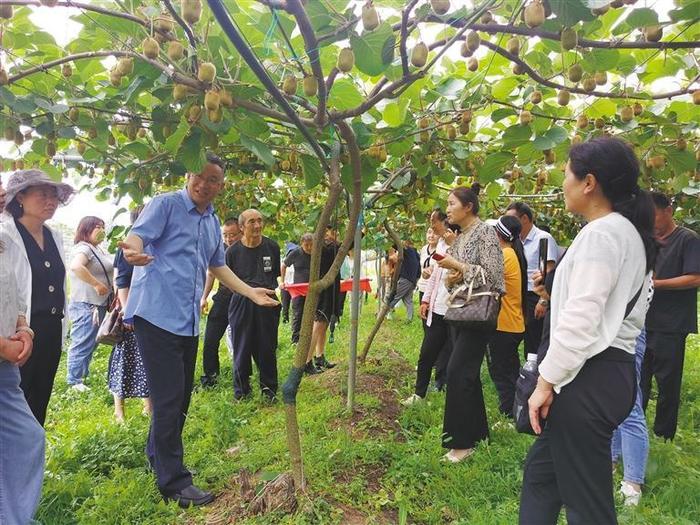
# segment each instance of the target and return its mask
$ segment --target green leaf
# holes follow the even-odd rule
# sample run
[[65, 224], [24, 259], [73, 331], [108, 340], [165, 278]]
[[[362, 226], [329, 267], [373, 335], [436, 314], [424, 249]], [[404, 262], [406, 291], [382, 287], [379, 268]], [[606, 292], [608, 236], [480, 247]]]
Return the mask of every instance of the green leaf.
[[67, 105], [59, 103], [60, 104], [53, 104], [47, 100], [40, 97], [35, 97], [34, 102], [36, 106], [46, 110], [54, 114], [61, 114], [66, 112], [70, 109]]
[[275, 158], [270, 149], [265, 143], [249, 136], [245, 135], [241, 135], [240, 138], [241, 145], [253, 153], [268, 166], [273, 166], [275, 162]]
[[202, 134], [200, 128], [192, 128], [190, 133], [183, 142], [178, 154], [178, 158], [184, 165], [188, 172], [193, 173], [199, 173], [205, 164], [204, 151], [205, 149], [202, 144]]
[[551, 128], [541, 135], [537, 136], [535, 140], [531, 143], [536, 149], [542, 151], [542, 150], [553, 149], [556, 145], [565, 141], [568, 136], [567, 132], [564, 128], [557, 126]]
[[494, 181], [502, 175], [506, 166], [513, 162], [514, 157], [513, 153], [500, 151], [488, 156], [484, 164], [479, 168], [478, 172], [479, 180], [486, 183]]
[[586, 6], [582, 0], [548, 0], [553, 13], [556, 15], [558, 21], [563, 25], [569, 27], [574, 25], [580, 21], [591, 21], [595, 19], [595, 15], [593, 15], [589, 7]]
[[499, 99], [503, 99], [509, 96], [514, 89], [521, 84], [521, 80], [514, 76], [508, 76], [498, 81], [492, 86], [491, 93], [493, 97]]
[[390, 24], [383, 23], [373, 31], [364, 33], [360, 36], [352, 34], [350, 38], [351, 47], [355, 56], [355, 64], [360, 71], [370, 76], [376, 76], [382, 73], [391, 63], [394, 57], [394, 47], [396, 38]]
[[493, 112], [490, 116], [491, 121], [495, 123], [507, 117], [517, 115], [516, 111], [511, 108], [499, 108]]
[[441, 95], [446, 98], [451, 99], [460, 97], [467, 83], [466, 80], [458, 78], [449, 78], [438, 85], [435, 90]]
[[403, 124], [405, 120], [407, 111], [408, 101], [407, 99], [401, 99], [397, 102], [389, 102], [384, 109], [383, 116], [383, 120], [391, 127], [397, 127]]
[[605, 98], [599, 98], [590, 105], [586, 111], [587, 116], [590, 118], [596, 118], [610, 116], [616, 115], [617, 107], [616, 103], [609, 99]]
[[658, 14], [654, 9], [648, 8], [638, 8], [632, 10], [625, 20], [628, 27], [633, 28], [637, 28], [658, 25]]
[[345, 110], [353, 108], [361, 104], [364, 100], [363, 96], [352, 81], [348, 79], [338, 79], [333, 85], [328, 97], [328, 106], [340, 110]]
[[688, 150], [682, 151], [675, 148], [668, 148], [667, 153], [668, 159], [670, 164], [676, 173], [692, 172], [696, 169], [697, 163], [694, 152]]
[[700, 10], [700, 0], [690, 0], [686, 5], [681, 8], [669, 11], [668, 15], [672, 21], [677, 22], [677, 21], [693, 19], [697, 17]]
[[173, 155], [179, 150], [182, 143], [190, 128], [190, 126], [184, 117], [179, 124], [177, 128], [167, 139], [165, 143], [165, 148], [169, 153]]
[[300, 160], [303, 174], [304, 174], [306, 188], [311, 189], [318, 185], [321, 181], [324, 175], [324, 171], [317, 157], [309, 155], [300, 155]]
[[[378, 162], [372, 160], [368, 157], [362, 155], [361, 162], [362, 192], [363, 192], [373, 184], [377, 177], [378, 171]], [[352, 191], [353, 187], [352, 181], [353, 177], [352, 168], [349, 163], [343, 165], [341, 169], [341, 180], [347, 191]]]
[[615, 49], [594, 49], [589, 53], [595, 65], [595, 69], [599, 71], [606, 71], [613, 70], [619, 62], [620, 52]]
[[524, 126], [519, 124], [510, 127], [505, 130], [502, 136], [504, 148], [514, 148], [520, 146], [521, 144], [528, 143], [532, 134], [532, 130], [530, 126]]

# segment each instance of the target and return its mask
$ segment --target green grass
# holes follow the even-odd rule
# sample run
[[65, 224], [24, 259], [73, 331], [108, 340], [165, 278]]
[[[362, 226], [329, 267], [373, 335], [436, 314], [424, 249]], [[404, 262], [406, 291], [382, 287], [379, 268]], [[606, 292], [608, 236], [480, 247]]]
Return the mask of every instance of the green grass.
[[[386, 404], [411, 394], [422, 331], [419, 320], [407, 325], [402, 308], [393, 320], [386, 321], [369, 355], [378, 359], [359, 369], [357, 400], [358, 413], [352, 418], [345, 409], [348, 319], [343, 322], [327, 352], [330, 359], [342, 362], [339, 370], [304, 380], [297, 400], [309, 490], [295, 515], [268, 514], [236, 523], [263, 524], [344, 523], [344, 513], [364, 516], [366, 523], [499, 524], [516, 523], [523, 459], [533, 439], [499, 424], [491, 433], [491, 443], [480, 447], [477, 454], [464, 464], [447, 466], [439, 461], [444, 395], [430, 392], [427, 402], [387, 415]], [[90, 393], [78, 396], [65, 385], [65, 358], [61, 363], [47, 421], [47, 470], [42, 501], [37, 518], [46, 525], [81, 524], [158, 524], [203, 523], [221, 508], [184, 510], [162, 503], [142, 453], [148, 426], [138, 400], [127, 400], [127, 425], [119, 426], [112, 421], [112, 400], [106, 386], [106, 371], [110, 348], [99, 347], [91, 368]], [[258, 398], [235, 405], [232, 400], [231, 366], [222, 347], [222, 379], [214, 390], [194, 392], [184, 435], [186, 464], [197, 471], [196, 482], [221, 494], [231, 491], [231, 478], [244, 467], [266, 479], [289, 469], [283, 407], [266, 405]], [[700, 513], [700, 338], [692, 336], [688, 343], [679, 431], [673, 444], [652, 437], [647, 482], [639, 509], [618, 509], [622, 524], [695, 524]], [[288, 325], [280, 326], [279, 375], [284, 378], [293, 358]], [[497, 412], [496, 394], [487, 373], [483, 377], [490, 425], [505, 421]], [[372, 325], [375, 306], [372, 300], [364, 308], [361, 324], [361, 343]], [[383, 388], [383, 400], [376, 396], [376, 387]], [[238, 446], [236, 454], [228, 455], [226, 450]], [[371, 383], [373, 391], [363, 391]]]

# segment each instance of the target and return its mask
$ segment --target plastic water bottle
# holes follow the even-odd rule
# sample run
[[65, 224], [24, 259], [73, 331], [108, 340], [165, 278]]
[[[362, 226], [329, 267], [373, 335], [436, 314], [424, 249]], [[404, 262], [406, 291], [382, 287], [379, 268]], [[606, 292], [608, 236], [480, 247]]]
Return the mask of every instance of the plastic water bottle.
[[527, 356], [527, 360], [523, 367], [524, 371], [536, 373], [538, 368], [537, 363], [537, 354], [529, 353]]

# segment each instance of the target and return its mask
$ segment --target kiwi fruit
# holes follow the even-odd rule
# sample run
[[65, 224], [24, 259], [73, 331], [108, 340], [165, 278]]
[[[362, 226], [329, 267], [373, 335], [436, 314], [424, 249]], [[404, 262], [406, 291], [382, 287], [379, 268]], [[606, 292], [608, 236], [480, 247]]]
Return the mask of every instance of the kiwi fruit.
[[700, 89], [693, 91], [692, 97], [693, 103], [696, 105], [700, 105]]
[[570, 100], [570, 93], [567, 89], [563, 89], [558, 92], [557, 99], [558, 104], [562, 106], [566, 106], [569, 104]]
[[591, 9], [591, 13], [595, 15], [595, 16], [599, 16], [603, 15], [609, 11], [610, 6], [611, 5], [607, 4], [600, 7]]
[[154, 22], [154, 26], [159, 30], [165, 32], [169, 32], [173, 30], [174, 26], [174, 21], [168, 16], [163, 15], [156, 18]]
[[471, 122], [473, 118], [473, 114], [471, 110], [468, 109], [461, 112], [461, 122], [464, 123], [468, 124]]
[[554, 164], [556, 161], [556, 156], [555, 152], [550, 149], [548, 149], [543, 151], [544, 155], [545, 161], [548, 164]]
[[129, 57], [121, 57], [117, 63], [116, 69], [120, 76], [127, 76], [132, 74], [134, 69], [134, 63], [133, 58]]
[[230, 108], [234, 107], [234, 102], [233, 97], [229, 91], [224, 89], [220, 91], [219, 90], [220, 105], [224, 107]]
[[282, 86], [284, 93], [290, 96], [295, 95], [297, 90], [297, 79], [293, 75], [289, 75], [284, 78]]
[[79, 108], [75, 107], [71, 107], [68, 113], [68, 118], [73, 122], [77, 122], [79, 118], [80, 114]]
[[355, 60], [354, 53], [351, 48], [343, 48], [339, 53], [337, 61], [337, 68], [342, 72], [346, 73], [352, 70], [354, 66]]
[[572, 28], [567, 27], [562, 30], [560, 37], [560, 41], [562, 49], [567, 50], [571, 50], [575, 48], [578, 44], [578, 35], [576, 31]]
[[202, 82], [211, 83], [215, 79], [216, 75], [216, 67], [213, 63], [205, 62], [200, 64], [199, 65], [197, 78]]
[[474, 72], [478, 70], [479, 63], [477, 58], [473, 57], [470, 57], [467, 62], [467, 67], [470, 71]]
[[11, 19], [13, 15], [13, 6], [11, 5], [3, 4], [5, 5], [0, 5], [0, 18], [7, 19]]
[[426, 44], [421, 41], [416, 44], [413, 49], [411, 55], [411, 62], [414, 67], [420, 68], [424, 66], [427, 62], [428, 52], [428, 48]]
[[467, 58], [472, 56], [473, 52], [469, 49], [466, 41], [463, 41], [460, 48], [460, 53], [462, 57]]
[[626, 123], [631, 121], [634, 117], [634, 111], [632, 107], [628, 105], [626, 105], [621, 108], [620, 113], [620, 118], [622, 122]]
[[98, 132], [96, 128], [94, 127], [90, 127], [88, 130], [88, 135], [89, 139], [93, 140], [97, 138], [98, 136]]
[[646, 41], [651, 42], [656, 42], [660, 41], [663, 35], [663, 27], [656, 25], [652, 26], [648, 26], [643, 28], [643, 34]]
[[191, 24], [195, 24], [200, 21], [202, 10], [202, 6], [200, 0], [182, 0], [181, 14], [183, 18], [187, 23]]
[[424, 143], [429, 141], [430, 139], [430, 133], [427, 131], [421, 131], [420, 134], [420, 141]]
[[206, 92], [204, 100], [204, 104], [207, 110], [212, 111], [217, 111], [220, 106], [220, 96], [218, 91], [210, 90]]
[[16, 130], [14, 136], [14, 141], [15, 145], [19, 147], [20, 146], [24, 143], [25, 139], [24, 135], [18, 130]]
[[478, 33], [474, 31], [470, 31], [467, 35], [466, 40], [467, 48], [472, 52], [476, 51], [479, 47], [481, 43], [481, 39]]
[[220, 106], [215, 110], [208, 110], [207, 114], [209, 121], [213, 123], [220, 123], [223, 117], [223, 112]]
[[584, 130], [588, 128], [589, 124], [589, 119], [584, 115], [580, 115], [577, 119], [576, 124], [578, 128], [579, 129]]
[[64, 78], [69, 78], [71, 77], [73, 72], [72, 68], [69, 63], [68, 65], [67, 63], [62, 65], [62, 74]]
[[526, 110], [522, 110], [519, 116], [519, 120], [520, 124], [524, 125], [528, 125], [533, 119], [533, 117], [530, 111]]
[[122, 76], [121, 76], [116, 68], [115, 68], [110, 71], [110, 82], [112, 86], [116, 87], [120, 87], [121, 85]]
[[637, 102], [633, 104], [633, 112], [635, 116], [637, 116], [641, 115], [643, 111], [643, 106], [639, 103]]
[[539, 104], [542, 100], [542, 93], [538, 90], [534, 90], [530, 95], [530, 102], [533, 104]]
[[664, 157], [660, 155], [656, 155], [658, 156], [653, 156], [649, 158], [649, 163], [652, 168], [657, 169], [662, 169], [665, 167], [666, 161]]
[[188, 113], [188, 118], [190, 122], [194, 122], [198, 121], [201, 115], [202, 111], [202, 107], [196, 104], [194, 104], [189, 108]]
[[603, 71], [597, 71], [594, 76], [595, 82], [597, 85], [602, 86], [606, 84], [608, 80], [607, 75], [607, 73]]
[[600, 118], [596, 118], [594, 122], [595, 128], [598, 129], [602, 129], [605, 127], [605, 123], [604, 119]]
[[684, 138], [680, 137], [676, 143], [676, 148], [680, 151], [685, 151], [687, 148], [687, 142]]
[[576, 63], [571, 66], [568, 70], [568, 76], [567, 74], [569, 80], [574, 83], [578, 83], [582, 79], [583, 75], [583, 69], [580, 64]]
[[422, 117], [418, 122], [419, 128], [424, 129], [428, 128], [430, 124], [430, 120], [426, 117]]
[[506, 44], [506, 48], [508, 52], [512, 54], [517, 56], [519, 54], [520, 50], [520, 41], [519, 39], [515, 37], [511, 37], [507, 42]]
[[452, 125], [448, 125], [446, 129], [446, 134], [448, 138], [448, 139], [452, 140], [456, 139], [457, 133], [456, 128]]
[[306, 97], [312, 97], [317, 95], [318, 89], [318, 85], [316, 77], [310, 75], [304, 77], [303, 82], [303, 91]]
[[450, 0], [430, 0], [431, 5], [432, 9], [435, 14], [440, 16], [445, 15], [449, 11], [450, 7]]
[[137, 137], [140, 138], [144, 138], [146, 135], [146, 129], [144, 128], [139, 128], [137, 132]]
[[86, 151], [87, 147], [85, 143], [81, 141], [77, 143], [76, 148], [78, 152], [82, 157]]
[[173, 40], [168, 43], [167, 56], [172, 61], [178, 61], [184, 57], [185, 50], [183, 45], [179, 41]]
[[524, 8], [523, 17], [526, 25], [531, 28], [538, 27], [544, 23], [545, 17], [545, 9], [541, 0], [533, 0]]
[[583, 77], [582, 86], [583, 90], [586, 92], [591, 92], [595, 90], [596, 84], [594, 77], [588, 76], [584, 78]]
[[362, 6], [361, 18], [363, 26], [366, 31], [371, 31], [375, 29], [379, 26], [379, 17], [377, 12], [375, 8], [369, 3]]
[[188, 90], [186, 86], [181, 84], [175, 84], [173, 87], [173, 100], [178, 101], [185, 99], [188, 93]]
[[494, 19], [492, 14], [490, 11], [486, 11], [481, 17], [480, 20], [481, 24], [485, 24], [484, 25], [492, 23]]
[[0, 67], [0, 85], [7, 85], [9, 81], [9, 78], [7, 72], [4, 68]]
[[158, 57], [160, 50], [160, 45], [154, 38], [148, 37], [143, 40], [142, 45], [142, 49], [145, 56], [150, 59], [155, 59]]
[[525, 69], [523, 65], [519, 63], [515, 63], [513, 66], [512, 70], [515, 75], [521, 75], [525, 73]]
[[581, 144], [583, 141], [582, 137], [579, 135], [577, 134], [572, 138], [571, 143], [573, 145]]

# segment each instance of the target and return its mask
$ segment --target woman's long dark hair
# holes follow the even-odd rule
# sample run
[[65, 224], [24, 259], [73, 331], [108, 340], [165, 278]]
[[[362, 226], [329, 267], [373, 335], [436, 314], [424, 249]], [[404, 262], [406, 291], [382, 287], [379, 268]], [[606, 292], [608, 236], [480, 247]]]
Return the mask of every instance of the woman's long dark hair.
[[643, 241], [646, 255], [646, 270], [650, 271], [654, 266], [657, 248], [653, 234], [654, 222], [654, 206], [650, 194], [639, 187], [638, 182], [640, 172], [638, 160], [631, 146], [622, 140], [611, 137], [599, 137], [572, 147], [569, 154], [570, 168], [577, 179], [583, 180], [587, 174], [592, 174], [600, 185], [604, 196], [611, 202], [613, 210], [627, 218], [636, 228]]
[[516, 254], [519, 265], [521, 278], [521, 305], [523, 312], [524, 318], [527, 317], [526, 312], [527, 311], [526, 300], [528, 283], [527, 268], [527, 261], [524, 252], [524, 247], [521, 241], [520, 236], [522, 230], [522, 226], [520, 221], [517, 217], [506, 215], [499, 219], [503, 224], [512, 234], [512, 238], [508, 239], [496, 228], [497, 235], [511, 246]]

